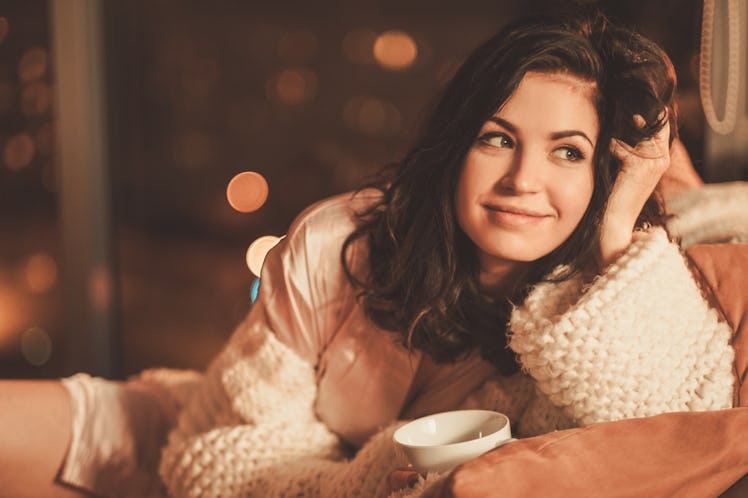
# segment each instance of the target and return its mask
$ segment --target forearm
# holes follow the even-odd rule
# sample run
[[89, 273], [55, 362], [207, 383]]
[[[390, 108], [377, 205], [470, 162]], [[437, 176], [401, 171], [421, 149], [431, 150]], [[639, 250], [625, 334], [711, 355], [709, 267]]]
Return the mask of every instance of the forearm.
[[162, 455], [160, 474], [172, 496], [241, 496], [262, 491], [265, 481], [264, 472], [284, 459], [315, 455], [326, 457], [337, 448], [337, 438], [316, 419], [313, 406], [316, 393], [314, 368], [277, 339], [266, 323], [261, 303], [234, 334], [225, 348], [211, 365], [191, 400], [180, 414], [175, 428], [170, 434]]
[[731, 331], [706, 304], [677, 248], [668, 242], [663, 231], [657, 231], [634, 243], [621, 258], [584, 290], [574, 282], [539, 285], [512, 315], [510, 346], [517, 353], [524, 368], [535, 380], [539, 388], [552, 402], [580, 424], [652, 415], [672, 411], [719, 409], [731, 406], [733, 378], [731, 370], [733, 351], [729, 344]]
[[379, 498], [384, 492], [388, 473], [406, 464], [396, 452], [391, 438], [396, 425], [377, 432], [350, 461], [343, 458], [336, 438], [320, 423], [316, 426], [293, 426], [277, 424], [263, 424], [259, 426], [237, 426], [220, 428], [192, 437], [170, 443], [171, 449], [165, 453], [161, 471], [171, 497], [237, 497], [260, 496], [264, 498], [325, 498], [333, 496], [353, 496]]
[[269, 498], [294, 498], [301, 496], [308, 498], [323, 498], [343, 496], [353, 496], [363, 498], [380, 498], [386, 495], [387, 479], [392, 471], [407, 466], [403, 456], [397, 452], [392, 440], [392, 435], [400, 423], [396, 423], [372, 436], [352, 459], [344, 461], [333, 461], [321, 458], [299, 458], [287, 460], [272, 474], [279, 484], [264, 495]]
[[189, 437], [172, 436], [162, 459], [160, 472], [171, 496], [178, 498], [185, 497], [220, 497], [224, 498], [254, 496], [296, 496], [288, 493], [294, 488], [294, 481], [304, 482], [312, 479], [318, 468], [306, 469], [304, 473], [292, 475], [293, 479], [280, 478], [282, 469], [294, 462], [310, 460], [325, 462], [321, 467], [331, 467], [340, 456], [337, 438], [321, 424], [314, 426], [264, 423], [259, 425], [237, 425], [218, 428]]

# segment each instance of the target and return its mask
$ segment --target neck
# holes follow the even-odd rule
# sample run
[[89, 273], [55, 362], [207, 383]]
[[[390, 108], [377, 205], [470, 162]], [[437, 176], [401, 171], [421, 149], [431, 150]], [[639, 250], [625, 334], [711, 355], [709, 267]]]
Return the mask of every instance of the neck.
[[481, 268], [479, 278], [479, 285], [482, 292], [487, 295], [495, 299], [499, 299], [510, 298], [515, 292], [517, 287], [517, 283], [521, 281], [528, 268], [528, 264], [518, 263], [494, 265], [488, 268]]

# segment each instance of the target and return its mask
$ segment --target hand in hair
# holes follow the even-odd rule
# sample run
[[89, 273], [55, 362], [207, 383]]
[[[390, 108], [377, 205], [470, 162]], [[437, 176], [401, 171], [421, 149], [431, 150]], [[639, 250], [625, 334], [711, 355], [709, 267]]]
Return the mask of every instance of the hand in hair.
[[[670, 128], [666, 118], [662, 129], [650, 138], [645, 139], [633, 146], [615, 138], [611, 140], [611, 153], [621, 161], [621, 168], [617, 176], [610, 195], [600, 229], [600, 236], [597, 254], [597, 262], [601, 269], [614, 261], [631, 243], [637, 218], [647, 200], [670, 163], [669, 144]], [[642, 129], [646, 123], [641, 115], [633, 115], [634, 123]]]

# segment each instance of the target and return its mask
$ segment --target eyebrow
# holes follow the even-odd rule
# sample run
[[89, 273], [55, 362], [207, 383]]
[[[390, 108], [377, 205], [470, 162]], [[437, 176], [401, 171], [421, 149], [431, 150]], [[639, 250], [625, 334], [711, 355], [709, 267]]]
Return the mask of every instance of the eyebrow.
[[[593, 148], [594, 145], [590, 138], [583, 132], [579, 130], [563, 130], [550, 134], [550, 139], [555, 140], [575, 136], [580, 136], [590, 143]], [[505, 128], [512, 133], [517, 133], [517, 130], [516, 126], [500, 117], [496, 116], [491, 116], [489, 120]]]

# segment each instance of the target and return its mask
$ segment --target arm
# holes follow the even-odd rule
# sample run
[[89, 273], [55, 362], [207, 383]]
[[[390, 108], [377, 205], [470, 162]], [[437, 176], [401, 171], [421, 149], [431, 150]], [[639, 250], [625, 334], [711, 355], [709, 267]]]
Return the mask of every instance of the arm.
[[748, 328], [748, 304], [744, 272], [736, 271], [748, 264], [748, 247], [742, 243], [692, 246], [687, 253], [705, 292], [733, 329], [732, 344], [735, 351], [734, 371], [737, 382], [733, 409], [712, 412], [672, 413], [654, 417], [591, 425], [584, 428], [551, 433], [504, 446], [457, 469], [443, 490], [434, 489], [432, 496], [463, 498], [478, 498], [492, 495], [491, 483], [509, 483], [507, 488], [501, 487], [502, 496], [598, 496], [602, 498], [637, 495], [654, 497], [685, 496], [716, 496], [730, 487], [721, 497], [746, 496], [748, 488], [748, 465], [748, 448], [744, 439], [748, 429]]
[[182, 415], [163, 452], [160, 473], [172, 497], [237, 497], [256, 496], [282, 498], [287, 497], [376, 496], [383, 491], [387, 474], [402, 463], [395, 453], [391, 440], [394, 426], [377, 434], [351, 460], [346, 461], [336, 436], [314, 417], [313, 405], [316, 389], [313, 369], [291, 350], [279, 342], [250, 315], [246, 329], [234, 338], [206, 375], [205, 385]]
[[[652, 137], [644, 140], [633, 146], [615, 138], [611, 140], [611, 152], [621, 163], [621, 168], [614, 182], [601, 223], [599, 243], [597, 254], [598, 265], [602, 269], [617, 259], [626, 249], [632, 241], [632, 236], [637, 220], [642, 209], [670, 164], [670, 152], [669, 148], [670, 126], [666, 119], [663, 128]], [[647, 124], [642, 116], [634, 114], [633, 119], [637, 126], [643, 127]]]
[[339, 291], [342, 285], [340, 255], [342, 241], [352, 228], [349, 202], [332, 199], [309, 209], [294, 222], [287, 237], [267, 255], [262, 272], [262, 282], [258, 299], [246, 320], [236, 331], [223, 351], [210, 366], [200, 388], [182, 412], [163, 452], [160, 473], [171, 495], [176, 497], [189, 496], [294, 496], [303, 489], [305, 496], [369, 495], [384, 482], [384, 476], [396, 466], [391, 443], [386, 433], [373, 438], [350, 462], [343, 461], [344, 450], [337, 437], [316, 417], [314, 404], [317, 396], [316, 363], [340, 324], [345, 308], [355, 301], [353, 294]]
[[[584, 290], [579, 280], [539, 284], [512, 314], [510, 346], [518, 354], [524, 370], [533, 377], [539, 390], [566, 413], [576, 425], [654, 415], [665, 412], [718, 409], [732, 406], [733, 373], [732, 368], [733, 350], [730, 344], [731, 330], [706, 303], [677, 247], [670, 243], [662, 230], [657, 229], [645, 234], [628, 248], [627, 252]], [[536, 425], [535, 434], [555, 429]], [[533, 421], [522, 421], [526, 430]]]
[[274, 337], [265, 320], [263, 306], [256, 304], [247, 319], [234, 334], [226, 347], [209, 368], [202, 384], [187, 407], [183, 410], [162, 454], [160, 474], [172, 496], [245, 496], [251, 493], [261, 493], [269, 484], [267, 472], [287, 459], [305, 456], [339, 457], [338, 439], [314, 418], [313, 404], [316, 388], [313, 368], [290, 349]]

